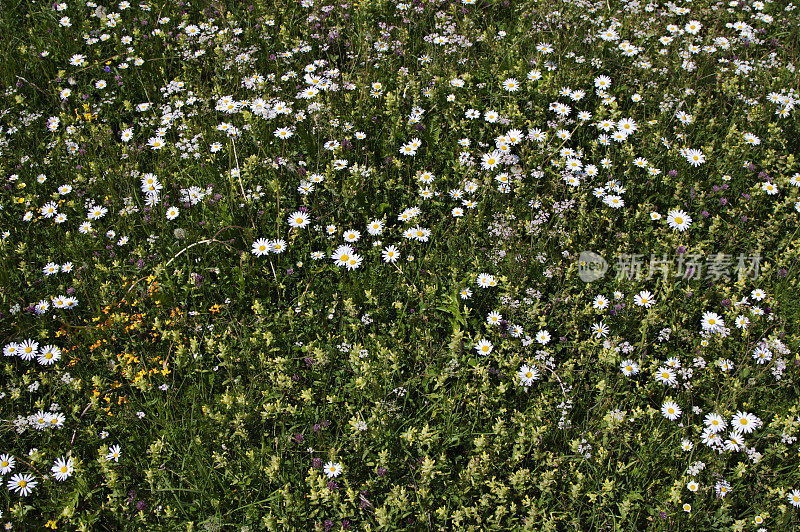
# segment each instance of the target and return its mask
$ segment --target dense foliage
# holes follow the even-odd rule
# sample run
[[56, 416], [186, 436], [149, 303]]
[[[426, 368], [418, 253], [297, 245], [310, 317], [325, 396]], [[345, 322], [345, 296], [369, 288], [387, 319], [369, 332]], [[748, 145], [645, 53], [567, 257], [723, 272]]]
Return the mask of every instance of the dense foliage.
[[6, 0], [0, 12], [3, 61], [0, 65], [0, 348], [0, 523], [18, 530], [452, 530], [791, 530], [800, 528], [798, 297], [800, 166], [798, 5], [779, 1], [512, 0], [84, 1]]

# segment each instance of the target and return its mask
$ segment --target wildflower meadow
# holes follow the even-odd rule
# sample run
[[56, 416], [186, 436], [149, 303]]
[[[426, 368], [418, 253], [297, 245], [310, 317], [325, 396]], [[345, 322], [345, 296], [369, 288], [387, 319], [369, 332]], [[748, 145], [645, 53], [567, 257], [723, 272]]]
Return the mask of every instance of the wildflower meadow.
[[787, 0], [68, 0], [2, 0], [0, 12], [0, 524], [5, 530], [259, 531], [270, 530], [792, 531], [800, 529], [800, 117], [800, 3]]

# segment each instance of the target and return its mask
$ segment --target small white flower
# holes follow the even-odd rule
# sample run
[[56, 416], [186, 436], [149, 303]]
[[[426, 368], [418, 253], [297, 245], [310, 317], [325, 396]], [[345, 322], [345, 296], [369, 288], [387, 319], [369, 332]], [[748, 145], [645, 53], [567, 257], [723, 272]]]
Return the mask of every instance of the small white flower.
[[342, 474], [343, 468], [341, 464], [330, 461], [330, 462], [326, 463], [323, 469], [328, 478], [333, 478], [337, 477]]
[[121, 450], [119, 445], [115, 445], [110, 447], [108, 452], [105, 457], [107, 461], [111, 461], [118, 462], [121, 455]]
[[491, 353], [493, 348], [493, 344], [488, 340], [482, 339], [476, 343], [475, 348], [479, 355], [485, 356]]
[[662, 405], [661, 410], [663, 416], [672, 421], [676, 420], [681, 415], [682, 411], [680, 407], [675, 402], [671, 401], [667, 401]]

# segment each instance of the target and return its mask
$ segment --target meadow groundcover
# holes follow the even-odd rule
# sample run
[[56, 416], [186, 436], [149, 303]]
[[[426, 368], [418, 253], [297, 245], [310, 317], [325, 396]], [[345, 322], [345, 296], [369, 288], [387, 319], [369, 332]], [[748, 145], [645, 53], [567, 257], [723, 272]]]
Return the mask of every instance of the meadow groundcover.
[[787, 0], [707, 0], [168, 0], [3, 0], [0, 15], [0, 524], [6, 530], [161, 530], [212, 531], [303, 530], [529, 530], [788, 531], [800, 529], [800, 264], [800, 118], [800, 6]]

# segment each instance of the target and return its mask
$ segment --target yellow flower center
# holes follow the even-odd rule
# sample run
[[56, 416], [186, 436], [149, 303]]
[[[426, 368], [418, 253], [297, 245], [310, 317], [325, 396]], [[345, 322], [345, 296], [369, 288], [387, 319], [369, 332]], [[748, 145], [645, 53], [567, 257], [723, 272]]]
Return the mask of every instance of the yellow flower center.
[[66, 473], [68, 470], [69, 469], [65, 466], [62, 466], [60, 470], [62, 473]]

